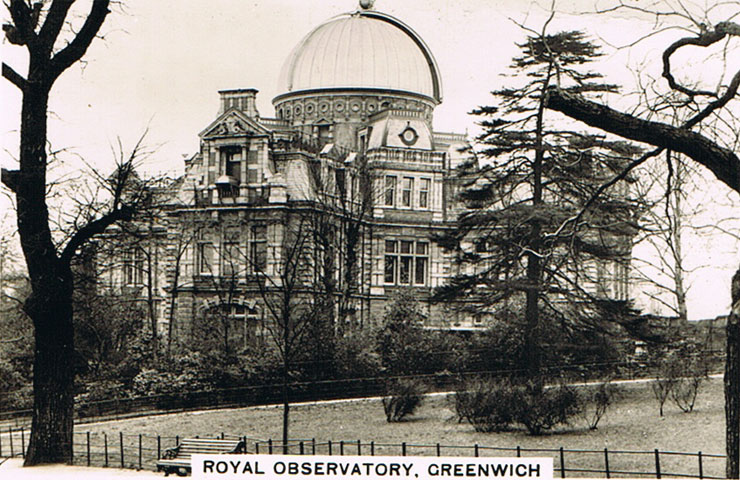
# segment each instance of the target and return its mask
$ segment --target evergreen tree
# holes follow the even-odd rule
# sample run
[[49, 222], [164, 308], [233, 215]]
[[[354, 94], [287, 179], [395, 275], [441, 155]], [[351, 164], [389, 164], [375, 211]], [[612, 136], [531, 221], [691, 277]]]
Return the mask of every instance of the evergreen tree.
[[[626, 298], [625, 286], [635, 205], [628, 199], [626, 183], [617, 184], [598, 196], [594, 196], [598, 187], [614, 174], [635, 151], [628, 144], [610, 142], [603, 138], [568, 130], [560, 119], [546, 111], [543, 104], [546, 90], [553, 85], [579, 93], [617, 91], [615, 86], [599, 82], [600, 74], [581, 71], [581, 67], [599, 57], [599, 49], [578, 30], [531, 37], [521, 46], [521, 56], [513, 58], [514, 86], [494, 91], [496, 105], [477, 108], [473, 113], [483, 118], [480, 124], [484, 129], [472, 151], [481, 161], [464, 165], [460, 170], [461, 194], [467, 208], [459, 217], [457, 231], [440, 240], [442, 245], [455, 250], [461, 267], [458, 275], [445, 287], [438, 290], [436, 297], [441, 300], [465, 299], [466, 307], [479, 313], [499, 310], [515, 320], [523, 319], [519, 326], [522, 338], [521, 364], [530, 376], [538, 376], [542, 366], [541, 353], [544, 334], [552, 342], [554, 333], [561, 339], [602, 329], [605, 316], [623, 311], [627, 303], [608, 300], [615, 297]], [[581, 215], [584, 204], [591, 202], [591, 207]]]

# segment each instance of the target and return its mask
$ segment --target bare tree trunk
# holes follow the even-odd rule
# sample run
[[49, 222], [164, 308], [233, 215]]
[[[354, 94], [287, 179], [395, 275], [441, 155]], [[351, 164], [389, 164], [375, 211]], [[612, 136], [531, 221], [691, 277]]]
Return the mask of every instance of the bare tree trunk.
[[[686, 297], [686, 291], [683, 273], [684, 273], [682, 245], [683, 216], [684, 214], [681, 204], [688, 173], [682, 159], [677, 156], [674, 177], [674, 183], [670, 198], [668, 198], [669, 206], [670, 243], [669, 241], [674, 263], [674, 292], [676, 299], [676, 303], [677, 311], [680, 323], [685, 323], [688, 319], [688, 315]], [[670, 162], [671, 151], [667, 149], [666, 154]]]
[[[149, 250], [144, 250], [147, 261], [147, 303], [148, 313], [152, 335], [152, 354], [155, 361], [159, 356], [159, 343], [157, 327], [157, 322], [154, 297], [154, 289], [153, 280], [154, 274], [153, 270], [154, 264], [152, 260], [152, 255], [151, 246], [147, 246]], [[139, 248], [144, 248], [141, 245]]]
[[[63, 463], [70, 460], [72, 452], [74, 405], [74, 361], [75, 357], [72, 314], [71, 285], [59, 283], [54, 287], [50, 287], [49, 282], [44, 285], [52, 291], [42, 297], [35, 293], [28, 298], [25, 308], [33, 320], [35, 328], [34, 375], [33, 381], [34, 397], [31, 437], [25, 459], [25, 465], [33, 465], [45, 463]], [[67, 280], [71, 283], [71, 274]]]
[[726, 428], [726, 478], [731, 479], [740, 479], [740, 268], [732, 278], [732, 309], [727, 321], [727, 327], [726, 360], [724, 376]]

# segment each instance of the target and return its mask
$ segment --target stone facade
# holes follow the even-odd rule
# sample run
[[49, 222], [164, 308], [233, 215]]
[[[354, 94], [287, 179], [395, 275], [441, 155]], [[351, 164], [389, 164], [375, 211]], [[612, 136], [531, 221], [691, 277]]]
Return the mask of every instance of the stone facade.
[[[455, 203], [456, 183], [453, 170], [464, 158], [460, 150], [468, 142], [463, 134], [434, 132], [432, 111], [442, 100], [441, 78], [431, 53], [419, 36], [397, 19], [366, 8], [329, 21], [308, 35], [289, 58], [283, 71], [285, 90], [273, 100], [276, 118], [262, 117], [256, 108], [257, 89], [221, 90], [218, 117], [200, 133], [200, 151], [185, 161], [185, 175], [168, 187], [169, 204], [157, 222], [160, 233], [141, 248], [157, 253], [156, 287], [153, 291], [161, 331], [184, 339], [198, 333], [197, 322], [208, 321], [210, 311], [232, 318], [235, 331], [247, 345], [265, 325], [265, 291], [284, 288], [284, 264], [297, 237], [310, 231], [310, 239], [302, 248], [303, 267], [298, 274], [306, 297], [330, 276], [337, 301], [332, 308], [338, 309], [351, 329], [379, 321], [389, 301], [401, 291], [410, 291], [425, 307], [429, 326], [481, 328], [480, 319], [468, 318], [427, 302], [433, 290], [459, 271], [452, 258], [433, 242], [433, 236], [453, 227], [460, 206]], [[358, 53], [348, 49], [331, 65], [337, 70], [316, 75], [314, 58], [323, 58], [333, 46], [317, 41], [315, 35], [328, 29], [337, 35], [365, 30], [393, 42], [394, 52], [376, 42], [357, 60]], [[136, 259], [130, 256], [108, 275], [109, 284], [136, 287], [143, 296], [145, 280], [125, 274]], [[409, 58], [424, 67], [413, 71], [403, 71], [393, 58]], [[368, 75], [358, 77], [347, 70], [347, 65]], [[362, 37], [342, 40], [362, 43]]]

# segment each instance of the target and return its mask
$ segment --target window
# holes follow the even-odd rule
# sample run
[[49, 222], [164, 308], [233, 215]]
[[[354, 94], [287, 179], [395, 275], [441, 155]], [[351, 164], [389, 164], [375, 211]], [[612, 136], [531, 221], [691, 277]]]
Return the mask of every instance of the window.
[[145, 263], [144, 252], [141, 248], [130, 248], [124, 255], [123, 275], [124, 277], [123, 281], [125, 285], [134, 286], [139, 286], [144, 284]]
[[416, 245], [415, 270], [414, 279], [414, 283], [418, 285], [422, 285], [426, 284], [428, 264], [428, 243], [424, 242], [417, 242]]
[[264, 272], [266, 268], [267, 258], [267, 242], [266, 225], [253, 225], [250, 227], [249, 246], [249, 257], [250, 271], [254, 273]]
[[429, 208], [429, 201], [430, 179], [426, 178], [421, 178], [419, 186], [419, 207], [424, 209]]
[[385, 247], [384, 276], [384, 284], [411, 285], [417, 285], [422, 286], [427, 284], [429, 256], [429, 243], [425, 241], [401, 240], [385, 240]]
[[397, 264], [398, 259], [396, 255], [391, 255], [396, 253], [397, 243], [396, 241], [385, 240], [385, 259], [384, 278], [384, 282], [390, 284], [395, 283]]
[[397, 177], [388, 175], [385, 178], [384, 205], [388, 206], [395, 206], [396, 184]]
[[414, 178], [408, 177], [404, 177], [402, 187], [402, 206], [407, 207], [412, 207], [412, 199], [414, 183]]
[[236, 180], [237, 184], [240, 183], [241, 177], [241, 150], [238, 148], [231, 147], [227, 148], [223, 148], [221, 152], [224, 168], [224, 174]]
[[222, 244], [222, 262], [221, 275], [226, 276], [234, 276], [239, 274], [241, 261], [240, 260], [240, 251], [238, 242], [226, 242]]
[[206, 242], [202, 242], [198, 244], [198, 272], [201, 274], [212, 274], [214, 247], [212, 243]]

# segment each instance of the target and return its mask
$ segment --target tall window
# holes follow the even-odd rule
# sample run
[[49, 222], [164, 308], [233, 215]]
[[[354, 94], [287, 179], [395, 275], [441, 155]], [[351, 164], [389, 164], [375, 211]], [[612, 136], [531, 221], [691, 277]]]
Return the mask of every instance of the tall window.
[[212, 243], [208, 242], [201, 242], [197, 244], [198, 250], [198, 272], [201, 274], [213, 274], [213, 267], [214, 247]]
[[414, 178], [410, 177], [404, 177], [402, 187], [402, 206], [407, 207], [412, 207], [412, 201], [414, 182]]
[[425, 241], [403, 240], [385, 240], [385, 247], [384, 278], [384, 284], [409, 285], [417, 285], [422, 286], [427, 284], [429, 257], [429, 243]]
[[241, 148], [229, 147], [227, 148], [223, 148], [221, 152], [225, 170], [225, 174], [235, 179], [239, 184], [241, 179]]
[[131, 248], [124, 254], [123, 277], [123, 284], [131, 286], [139, 286], [144, 284], [145, 263], [144, 252], [141, 248]]
[[395, 206], [396, 186], [397, 177], [389, 175], [385, 177], [384, 205], [389, 206]]
[[234, 276], [239, 274], [241, 262], [239, 244], [240, 243], [231, 241], [222, 243], [222, 262], [221, 275], [226, 276]]
[[250, 271], [254, 273], [263, 272], [265, 271], [267, 262], [267, 244], [266, 225], [253, 225], [250, 227], [249, 246], [249, 257]]
[[398, 259], [397, 254], [397, 241], [385, 240], [385, 256], [384, 279], [385, 284], [392, 284], [396, 283], [396, 275]]
[[421, 178], [419, 186], [419, 207], [424, 209], [429, 208], [429, 197], [430, 183], [431, 183], [429, 178]]

